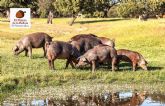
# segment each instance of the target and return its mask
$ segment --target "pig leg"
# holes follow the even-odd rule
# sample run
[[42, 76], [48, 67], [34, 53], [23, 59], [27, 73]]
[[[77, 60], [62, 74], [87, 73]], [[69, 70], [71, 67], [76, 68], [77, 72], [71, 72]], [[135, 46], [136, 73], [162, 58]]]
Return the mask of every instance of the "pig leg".
[[117, 57], [115, 66], [118, 71], [119, 69], [120, 59], [121, 58]]
[[52, 67], [51, 60], [48, 60], [49, 68], [51, 71]]
[[115, 65], [116, 69], [119, 70], [119, 65], [120, 61], [117, 60], [116, 64]]
[[70, 62], [70, 60], [68, 58], [66, 64], [65, 69], [67, 69]]
[[92, 64], [92, 73], [94, 73], [96, 66], [96, 62], [94, 61], [93, 60], [91, 66]]
[[32, 58], [32, 47], [28, 47], [28, 52], [29, 58]]
[[25, 56], [27, 56], [28, 52], [27, 48], [26, 50], [25, 48]]
[[70, 61], [70, 66], [71, 64], [72, 68], [76, 68], [75, 67], [72, 61]]
[[99, 66], [101, 65], [97, 62], [95, 63], [97, 68], [101, 67]]
[[133, 71], [136, 71], [136, 66], [138, 65], [134, 62], [132, 62], [132, 65]]
[[108, 69], [111, 68], [111, 64], [110, 66], [111, 62], [109, 61], [107, 62], [108, 68]]
[[45, 47], [43, 47], [44, 55], [45, 58], [46, 56], [46, 51]]
[[113, 58], [112, 61], [111, 65], [112, 63], [112, 71], [115, 71], [115, 64], [117, 63], [117, 59], [115, 58]]
[[53, 70], [55, 70], [54, 61], [54, 60], [51, 61], [52, 69]]
[[51, 70], [55, 70], [54, 64], [54, 60], [48, 60], [49, 68]]
[[68, 59], [67, 60], [65, 69], [67, 69], [69, 64], [73, 67], [71, 68], [74, 68], [74, 65], [70, 58]]
[[69, 60], [67, 58], [65, 69], [67, 69], [69, 64]]

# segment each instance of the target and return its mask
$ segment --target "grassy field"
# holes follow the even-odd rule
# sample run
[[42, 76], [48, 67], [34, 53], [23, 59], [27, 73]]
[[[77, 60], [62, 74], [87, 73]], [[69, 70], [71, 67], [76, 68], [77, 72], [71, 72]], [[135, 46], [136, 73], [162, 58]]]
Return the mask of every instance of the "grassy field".
[[[109, 18], [105, 19], [99, 18], [81, 19], [77, 19], [75, 24], [72, 26], [68, 25], [69, 18], [58, 18], [53, 20], [53, 25], [46, 25], [46, 19], [32, 19], [32, 28], [28, 29], [10, 29], [8, 22], [0, 22], [0, 100], [1, 100], [8, 95], [13, 92], [24, 88], [33, 86], [34, 87], [56, 86], [60, 85], [69, 84], [73, 82], [77, 83], [85, 81], [89, 82], [94, 81], [96, 85], [97, 83], [110, 84], [142, 84], [158, 84], [165, 85], [165, 23], [165, 19], [155, 20], [152, 19], [144, 22], [140, 22], [136, 19], [111, 19]], [[99, 36], [104, 36], [110, 38], [114, 38], [116, 43], [116, 49], [128, 49], [140, 52], [145, 58], [148, 62], [149, 71], [144, 71], [139, 69], [135, 72], [132, 71], [130, 66], [121, 65], [124, 66], [119, 71], [115, 72], [111, 72], [111, 70], [106, 68], [101, 68], [96, 71], [93, 75], [89, 69], [84, 70], [76, 69], [72, 69], [70, 66], [69, 69], [64, 69], [65, 65], [65, 60], [59, 60], [55, 61], [56, 71], [50, 71], [48, 68], [48, 64], [46, 59], [41, 57], [44, 55], [42, 49], [33, 49], [33, 59], [30, 59], [24, 56], [24, 53], [23, 53], [17, 57], [13, 56], [12, 52], [12, 48], [18, 40], [20, 38], [25, 35], [34, 32], [44, 32], [54, 37], [53, 40], [58, 40], [67, 41], [73, 36], [77, 34], [90, 33], [95, 34]]]

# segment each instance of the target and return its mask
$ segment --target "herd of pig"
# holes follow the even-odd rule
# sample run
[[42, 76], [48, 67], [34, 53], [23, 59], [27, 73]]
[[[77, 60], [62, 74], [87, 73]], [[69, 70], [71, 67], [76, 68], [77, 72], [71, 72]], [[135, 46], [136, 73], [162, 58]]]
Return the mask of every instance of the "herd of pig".
[[105, 37], [99, 37], [93, 34], [82, 34], [76, 35], [69, 40], [68, 42], [60, 41], [52, 41], [52, 37], [45, 33], [41, 32], [36, 32], [38, 33], [33, 33], [25, 36], [18, 41], [13, 49], [14, 55], [17, 55], [24, 51], [25, 51], [25, 56], [27, 56], [28, 55], [31, 59], [32, 55], [32, 48], [43, 48], [44, 53], [44, 57], [48, 58], [49, 69], [53, 70], [55, 69], [54, 62], [57, 59], [65, 59], [67, 60], [65, 68], [67, 68], [69, 64], [74, 68], [74, 67], [79, 68], [81, 68], [89, 64], [91, 67], [92, 72], [94, 72], [96, 68], [100, 65], [105, 64], [109, 67], [111, 66], [112, 67], [112, 71], [117, 70], [119, 70], [119, 64], [122, 60], [123, 61], [131, 63], [133, 71], [135, 71], [137, 67], [138, 66], [145, 70], [147, 70], [147, 62], [141, 54], [137, 52], [129, 50], [123, 49], [116, 50], [115, 47], [115, 41]]

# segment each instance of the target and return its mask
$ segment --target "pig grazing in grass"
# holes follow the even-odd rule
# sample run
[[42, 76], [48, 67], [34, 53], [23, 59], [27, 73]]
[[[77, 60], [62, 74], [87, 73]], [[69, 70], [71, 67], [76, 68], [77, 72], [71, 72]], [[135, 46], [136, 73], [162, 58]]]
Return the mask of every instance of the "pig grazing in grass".
[[135, 71], [137, 66], [137, 65], [141, 67], [142, 69], [147, 70], [147, 62], [141, 54], [137, 52], [123, 49], [119, 49], [118, 51], [117, 49], [117, 62], [118, 60], [117, 64], [119, 64], [120, 61], [124, 61], [129, 62], [132, 64], [133, 71]]
[[50, 43], [46, 43], [45, 46], [47, 52], [47, 56], [49, 67], [49, 69], [53, 70], [55, 69], [54, 65], [54, 61], [57, 59], [67, 59], [66, 66], [65, 68], [67, 68], [69, 64], [73, 67], [74, 67], [74, 64], [72, 63], [77, 63], [77, 59], [80, 55], [79, 51], [69, 43], [61, 41], [54, 41]]
[[103, 44], [99, 45], [98, 45], [94, 47], [95, 48], [89, 50], [83, 55], [78, 58], [79, 60], [78, 65], [77, 63], [77, 67], [81, 67], [86, 65], [89, 64], [90, 64], [92, 68], [92, 72], [94, 72], [97, 64], [107, 62], [109, 63], [110, 61], [112, 65], [112, 69], [113, 71], [115, 70], [115, 66], [117, 58], [117, 53], [115, 49], [115, 48], [112, 47], [107, 45], [101, 45]]
[[18, 41], [13, 49], [14, 55], [18, 55], [22, 52], [25, 51], [25, 56], [27, 56], [27, 53], [31, 59], [32, 56], [32, 48], [40, 48], [42, 47], [44, 51], [44, 56], [46, 56], [45, 45], [46, 42], [51, 42], [52, 40], [52, 36], [51, 38], [48, 34], [41, 32], [36, 32], [38, 33], [33, 33], [25, 36]]

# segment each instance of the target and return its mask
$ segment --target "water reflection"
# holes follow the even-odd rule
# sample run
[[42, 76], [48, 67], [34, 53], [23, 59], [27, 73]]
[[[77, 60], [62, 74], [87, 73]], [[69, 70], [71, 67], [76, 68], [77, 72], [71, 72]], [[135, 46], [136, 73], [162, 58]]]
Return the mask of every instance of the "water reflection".
[[91, 93], [87, 95], [81, 94], [74, 94], [64, 99], [60, 99], [48, 97], [43, 99], [31, 99], [18, 101], [5, 101], [3, 102], [3, 106], [165, 106], [165, 95], [157, 93], [147, 94], [149, 93], [143, 92], [114, 92], [116, 93], [104, 92], [106, 93], [99, 94]]
[[154, 94], [150, 94], [147, 99], [146, 98], [142, 105], [143, 106], [165, 106], [165, 94], [153, 93]]

